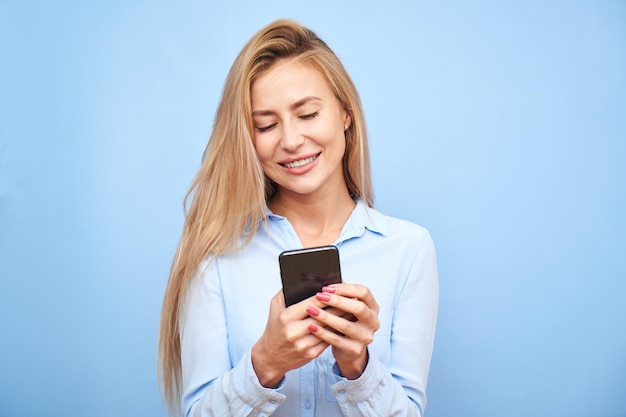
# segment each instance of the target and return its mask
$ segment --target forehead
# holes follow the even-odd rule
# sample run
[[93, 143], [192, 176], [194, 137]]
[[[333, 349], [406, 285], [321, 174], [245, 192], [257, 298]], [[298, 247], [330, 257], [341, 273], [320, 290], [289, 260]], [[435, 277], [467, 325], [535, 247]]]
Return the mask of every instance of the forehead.
[[276, 62], [267, 70], [254, 80], [251, 86], [251, 103], [253, 108], [261, 106], [292, 103], [299, 100], [303, 97], [310, 96], [318, 97], [324, 100], [334, 96], [329, 84], [318, 69], [303, 61], [282, 59]]

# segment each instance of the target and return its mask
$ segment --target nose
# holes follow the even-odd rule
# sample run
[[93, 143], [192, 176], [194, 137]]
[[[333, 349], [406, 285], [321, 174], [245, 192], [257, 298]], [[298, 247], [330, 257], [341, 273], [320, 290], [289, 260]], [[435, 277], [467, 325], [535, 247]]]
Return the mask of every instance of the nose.
[[280, 143], [282, 148], [288, 151], [294, 151], [298, 149], [304, 142], [304, 136], [300, 132], [297, 126], [292, 123], [287, 122], [282, 124], [281, 139]]

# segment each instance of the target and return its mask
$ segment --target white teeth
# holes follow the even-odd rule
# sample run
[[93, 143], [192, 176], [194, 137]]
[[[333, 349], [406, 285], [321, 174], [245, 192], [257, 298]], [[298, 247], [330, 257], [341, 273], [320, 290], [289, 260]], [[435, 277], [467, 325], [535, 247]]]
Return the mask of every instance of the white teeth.
[[295, 161], [283, 164], [285, 167], [290, 168], [299, 167], [309, 163], [313, 161], [317, 158], [317, 155], [311, 157], [300, 160]]

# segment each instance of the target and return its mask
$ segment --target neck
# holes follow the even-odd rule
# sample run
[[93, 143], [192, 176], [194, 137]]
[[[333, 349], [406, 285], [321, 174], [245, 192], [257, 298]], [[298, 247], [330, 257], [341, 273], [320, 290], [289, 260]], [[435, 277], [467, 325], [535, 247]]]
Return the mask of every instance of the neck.
[[272, 212], [287, 218], [294, 228], [304, 247], [318, 246], [332, 244], [338, 237], [344, 225], [356, 205], [346, 189], [338, 195], [334, 193], [323, 195], [302, 195], [279, 190], [269, 204]]

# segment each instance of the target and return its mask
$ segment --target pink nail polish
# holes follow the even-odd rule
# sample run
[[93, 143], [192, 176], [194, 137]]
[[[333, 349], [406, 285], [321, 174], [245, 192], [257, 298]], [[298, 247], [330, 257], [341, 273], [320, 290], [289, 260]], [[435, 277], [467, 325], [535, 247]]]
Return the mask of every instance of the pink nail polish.
[[335, 293], [336, 292], [336, 288], [333, 286], [324, 286], [322, 289], [323, 292], [331, 293]]
[[318, 331], [318, 327], [314, 324], [310, 324], [308, 327], [309, 330], [313, 332], [317, 332]]
[[308, 314], [309, 314], [312, 316], [318, 316], [319, 314], [319, 310], [316, 308], [312, 306], [308, 306], [306, 310]]
[[317, 299], [318, 299], [321, 301], [327, 302], [329, 301], [331, 297], [330, 294], [322, 293], [318, 292], [316, 295]]

